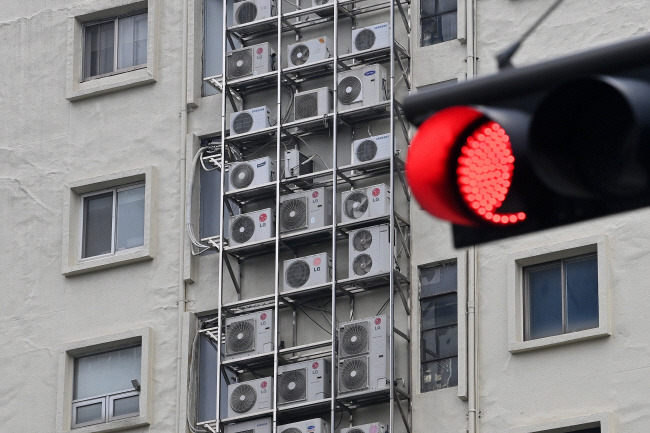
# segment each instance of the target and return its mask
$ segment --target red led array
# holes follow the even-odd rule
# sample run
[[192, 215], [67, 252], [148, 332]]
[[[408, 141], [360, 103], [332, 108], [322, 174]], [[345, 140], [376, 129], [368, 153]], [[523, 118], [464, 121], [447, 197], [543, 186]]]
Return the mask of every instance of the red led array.
[[505, 214], [499, 214], [497, 211], [505, 199], [510, 188], [514, 164], [510, 139], [503, 128], [497, 123], [493, 121], [488, 121], [476, 129], [467, 139], [461, 150], [458, 160], [457, 173], [457, 181], [463, 200], [474, 213], [480, 217], [497, 224], [509, 224], [516, 223], [527, 218], [524, 212]]

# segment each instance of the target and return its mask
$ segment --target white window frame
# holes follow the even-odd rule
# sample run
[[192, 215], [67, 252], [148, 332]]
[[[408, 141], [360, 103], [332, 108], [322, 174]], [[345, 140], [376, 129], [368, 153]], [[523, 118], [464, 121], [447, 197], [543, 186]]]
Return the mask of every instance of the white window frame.
[[[93, 96], [152, 83], [157, 80], [158, 70], [158, 61], [157, 57], [158, 43], [159, 8], [157, 0], [99, 0], [75, 9], [78, 15], [69, 18], [68, 24], [66, 97], [70, 102]], [[136, 68], [119, 70], [113, 73], [83, 78], [83, 65], [84, 25], [96, 24], [103, 21], [107, 21], [139, 12], [146, 11], [147, 15], [147, 60], [145, 65]]]
[[[96, 433], [126, 429], [150, 425], [151, 421], [151, 383], [153, 340], [153, 331], [147, 327], [65, 344], [62, 348], [59, 363], [59, 390], [57, 396], [57, 424], [56, 433]], [[127, 390], [102, 396], [73, 400], [73, 395], [75, 372], [74, 366], [75, 358], [124, 348], [140, 344], [141, 349], [140, 364], [140, 390]], [[103, 422], [96, 421], [75, 425], [74, 408], [94, 403], [92, 402], [102, 402]], [[133, 395], [139, 395], [139, 411], [137, 415], [128, 414], [116, 417], [112, 415], [112, 408], [111, 401]]]
[[570, 418], [558, 419], [545, 422], [510, 428], [507, 433], [569, 433], [573, 432], [577, 429], [583, 429], [596, 427], [600, 427], [602, 433], [613, 433], [612, 413], [608, 412], [599, 412]]
[[[64, 195], [64, 211], [62, 257], [62, 275], [69, 276], [146, 260], [154, 259], [155, 246], [153, 234], [155, 229], [154, 208], [153, 200], [156, 183], [155, 169], [150, 166], [142, 168], [125, 171], [67, 183], [68, 193]], [[82, 258], [83, 226], [83, 212], [84, 198], [96, 194], [121, 188], [138, 187], [143, 184], [145, 188], [144, 233], [143, 245], [107, 254]], [[113, 224], [115, 224], [115, 215], [113, 215]], [[114, 235], [112, 242], [114, 244]]]
[[[610, 298], [609, 294], [611, 284], [610, 280], [609, 263], [608, 239], [605, 235], [601, 235], [519, 252], [508, 256], [508, 304], [509, 352], [514, 353], [548, 347], [611, 335], [611, 316], [609, 310]], [[524, 340], [525, 320], [525, 289], [523, 268], [548, 262], [580, 256], [591, 253], [597, 253], [599, 327], [530, 340]]]
[[[72, 428], [77, 428], [96, 424], [105, 423], [107, 420], [107, 414], [106, 397], [92, 397], [90, 398], [80, 399], [72, 402]], [[97, 404], [97, 403], [101, 403], [101, 419], [84, 423], [77, 423], [76, 416], [77, 418], [77, 409], [81, 407]]]

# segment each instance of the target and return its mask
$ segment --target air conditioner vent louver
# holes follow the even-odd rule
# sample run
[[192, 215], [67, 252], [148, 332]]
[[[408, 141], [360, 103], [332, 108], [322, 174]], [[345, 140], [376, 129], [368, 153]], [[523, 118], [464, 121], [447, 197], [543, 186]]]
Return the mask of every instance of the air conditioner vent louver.
[[251, 217], [244, 215], [236, 218], [231, 227], [231, 238], [238, 243], [244, 243], [251, 239], [255, 232], [255, 223]]
[[309, 264], [302, 260], [291, 262], [291, 264], [287, 268], [285, 278], [287, 284], [292, 288], [298, 288], [303, 286], [309, 279], [311, 270]]
[[362, 276], [365, 275], [371, 271], [373, 263], [371, 255], [366, 254], [361, 254], [354, 258], [353, 266], [354, 274], [358, 276]]
[[245, 1], [238, 7], [237, 11], [236, 18], [235, 17], [237, 23], [242, 24], [248, 23], [254, 21], [257, 17], [258, 14], [257, 7], [253, 2], [249, 1]]
[[316, 116], [318, 115], [318, 95], [315, 93], [306, 93], [308, 94], [301, 95], [295, 99], [296, 106], [295, 110], [296, 114], [296, 117], [301, 119]]
[[306, 369], [297, 369], [284, 372], [279, 377], [278, 389], [279, 403], [305, 400], [307, 390]]
[[281, 227], [283, 231], [295, 230], [306, 226], [307, 204], [306, 198], [301, 198], [286, 200], [281, 203], [280, 216]]
[[358, 230], [354, 235], [352, 240], [353, 244], [353, 248], [357, 251], [365, 251], [372, 245], [373, 239], [371, 232], [367, 230]]
[[308, 61], [310, 52], [308, 45], [301, 44], [296, 46], [292, 50], [290, 55], [292, 64], [298, 66], [304, 64]]
[[368, 347], [368, 330], [366, 322], [358, 322], [345, 326], [340, 338], [341, 348], [343, 352], [341, 355], [350, 356], [365, 353]]
[[358, 357], [345, 360], [341, 368], [340, 381], [341, 381], [340, 385], [348, 390], [355, 390], [367, 388], [368, 382], [368, 370], [367, 357]]
[[227, 350], [229, 354], [231, 354], [248, 351], [254, 349], [255, 337], [255, 325], [253, 320], [244, 320], [235, 322], [227, 326], [226, 337]]
[[236, 165], [232, 170], [230, 176], [230, 184], [239, 189], [248, 187], [252, 182], [255, 175], [255, 171], [253, 167], [249, 164], [242, 163]]
[[377, 154], [378, 149], [377, 145], [374, 141], [370, 140], [366, 140], [361, 143], [357, 146], [356, 153], [357, 159], [361, 162], [365, 162], [373, 160]]
[[345, 105], [348, 105], [356, 101], [361, 94], [362, 86], [361, 80], [353, 76], [349, 76], [342, 79], [339, 83], [337, 87], [338, 93], [338, 98], [341, 103]]
[[305, 433], [300, 430], [300, 429], [293, 427], [286, 429], [281, 431], [280, 433]]
[[232, 79], [250, 75], [252, 74], [253, 58], [252, 49], [245, 49], [231, 52], [227, 58], [227, 76]]
[[372, 48], [374, 44], [376, 39], [375, 32], [369, 29], [364, 29], [358, 33], [354, 41], [356, 49], [360, 51]]
[[245, 133], [250, 131], [253, 125], [253, 117], [250, 113], [246, 112], [242, 112], [237, 114], [233, 122], [233, 129], [235, 133], [240, 134]]
[[230, 406], [232, 410], [238, 413], [244, 413], [250, 410], [254, 406], [257, 399], [257, 394], [255, 389], [251, 386], [245, 383], [244, 383], [237, 386], [232, 392], [230, 398]]
[[356, 219], [361, 217], [365, 213], [368, 208], [368, 197], [364, 192], [355, 191], [347, 196], [344, 203], [344, 211], [346, 216], [351, 219]]

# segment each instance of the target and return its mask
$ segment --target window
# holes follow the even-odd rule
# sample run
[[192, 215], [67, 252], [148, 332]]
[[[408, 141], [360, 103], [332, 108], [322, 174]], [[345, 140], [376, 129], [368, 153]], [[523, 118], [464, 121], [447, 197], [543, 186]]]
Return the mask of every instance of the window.
[[81, 258], [88, 258], [107, 254], [111, 254], [131, 248], [142, 246], [144, 242], [144, 232], [145, 188], [143, 183], [116, 188], [96, 193], [87, 194], [83, 198], [83, 214]]
[[458, 327], [457, 298], [457, 263], [452, 261], [420, 269], [420, 301], [421, 317], [420, 362], [421, 392], [445, 388], [458, 385]]
[[141, 374], [141, 346], [137, 345], [107, 352], [77, 357], [74, 360], [74, 377], [72, 411], [72, 427], [76, 428], [131, 417], [139, 416], [139, 402]]
[[147, 11], [141, 11], [129, 16], [116, 17], [98, 22], [84, 24], [83, 59], [83, 78], [86, 79], [131, 70], [138, 67], [146, 67], [147, 59]]
[[457, 0], [420, 0], [420, 21], [421, 37], [420, 46], [426, 46], [431, 45], [455, 39], [457, 38]]
[[529, 340], [584, 330], [599, 327], [597, 254], [589, 254], [581, 256], [563, 259], [524, 268], [525, 340]]

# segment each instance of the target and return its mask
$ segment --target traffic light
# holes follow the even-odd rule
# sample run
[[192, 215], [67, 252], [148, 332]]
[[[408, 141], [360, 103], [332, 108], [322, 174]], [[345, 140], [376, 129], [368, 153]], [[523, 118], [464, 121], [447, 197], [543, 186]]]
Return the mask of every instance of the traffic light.
[[505, 69], [496, 74], [413, 95], [407, 98], [404, 105], [407, 118], [419, 128], [409, 148], [406, 164], [407, 178], [414, 196], [426, 211], [453, 224], [454, 244], [459, 247], [490, 241], [650, 205], [650, 36], [636, 39], [531, 66]]

